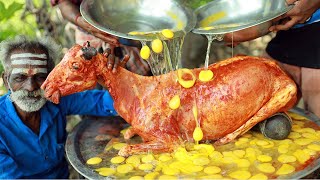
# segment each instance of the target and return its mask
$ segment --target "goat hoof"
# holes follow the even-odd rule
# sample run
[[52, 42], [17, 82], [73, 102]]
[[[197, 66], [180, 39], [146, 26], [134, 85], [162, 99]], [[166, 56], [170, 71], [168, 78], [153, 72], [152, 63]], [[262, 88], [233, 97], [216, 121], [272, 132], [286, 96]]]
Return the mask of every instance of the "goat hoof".
[[259, 123], [259, 128], [261, 132], [265, 137], [276, 140], [282, 140], [287, 138], [291, 131], [292, 127], [292, 121], [291, 119], [287, 114], [283, 113], [277, 113], [267, 119]]

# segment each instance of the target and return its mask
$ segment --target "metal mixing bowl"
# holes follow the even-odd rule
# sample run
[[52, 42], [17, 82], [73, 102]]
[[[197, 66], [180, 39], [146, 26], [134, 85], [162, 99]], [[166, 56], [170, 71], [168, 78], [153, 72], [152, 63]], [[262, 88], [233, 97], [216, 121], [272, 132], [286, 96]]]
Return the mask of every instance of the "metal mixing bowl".
[[285, 0], [215, 0], [202, 6], [196, 9], [195, 11], [197, 18], [197, 24], [195, 28], [192, 32], [199, 34], [225, 34], [242, 30], [246, 30], [251, 27], [254, 27], [246, 32], [241, 32], [249, 36], [256, 31], [259, 30], [267, 30], [272, 25], [271, 20], [286, 13], [288, 11], [294, 6], [292, 5], [288, 5]]
[[[186, 33], [190, 32], [194, 27], [196, 23], [196, 18], [193, 11], [188, 8], [181, 5], [176, 1], [172, 0], [162, 0], [158, 1], [150, 0], [85, 0], [81, 3], [80, 10], [81, 14], [86, 21], [98, 29], [105, 32], [122, 38], [138, 40], [153, 40], [162, 29], [172, 29], [175, 33], [175, 37], [179, 37]], [[136, 34], [138, 35], [128, 34], [130, 32], [147, 32], [144, 34]]]

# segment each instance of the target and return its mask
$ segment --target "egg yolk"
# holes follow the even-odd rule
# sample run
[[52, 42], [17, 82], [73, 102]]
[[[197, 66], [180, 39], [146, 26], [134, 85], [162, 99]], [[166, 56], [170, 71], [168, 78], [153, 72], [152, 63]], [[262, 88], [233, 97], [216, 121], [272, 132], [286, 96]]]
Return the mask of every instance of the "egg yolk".
[[[183, 86], [185, 88], [189, 88], [193, 86], [195, 83], [195, 81], [196, 79], [191, 70], [187, 69], [183, 68], [185, 69], [179, 69], [177, 70], [178, 74], [178, 81], [182, 87]], [[187, 74], [188, 76], [189, 74], [191, 78], [188, 78], [186, 81], [183, 77]]]
[[199, 74], [199, 80], [203, 82], [205, 82], [210, 81], [213, 77], [213, 72], [212, 71], [208, 69], [209, 70], [202, 70]]
[[151, 46], [152, 50], [156, 53], [161, 53], [163, 50], [163, 45], [161, 40], [160, 39], [156, 39], [151, 42]]
[[174, 110], [178, 108], [180, 105], [180, 97], [177, 95], [175, 95], [169, 102], [169, 107]]
[[147, 46], [143, 46], [140, 51], [140, 55], [143, 59], [147, 60], [150, 56], [150, 48]]
[[203, 133], [200, 127], [196, 127], [193, 133], [193, 136], [194, 140], [198, 142], [199, 141], [203, 139]]
[[161, 32], [163, 36], [169, 39], [173, 38], [174, 36], [174, 35], [173, 31], [172, 31], [168, 29], [163, 29]]

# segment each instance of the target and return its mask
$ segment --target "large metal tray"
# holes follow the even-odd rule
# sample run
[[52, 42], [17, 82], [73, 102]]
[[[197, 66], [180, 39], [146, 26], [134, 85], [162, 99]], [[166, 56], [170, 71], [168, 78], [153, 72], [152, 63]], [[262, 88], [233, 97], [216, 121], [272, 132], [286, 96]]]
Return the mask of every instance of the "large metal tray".
[[[70, 163], [81, 175], [87, 179], [106, 179], [106, 177], [101, 176], [93, 169], [86, 165], [86, 159], [96, 156], [101, 153], [102, 153], [106, 145], [113, 135], [116, 136], [120, 129], [124, 128], [128, 125], [119, 117], [106, 117], [102, 118], [88, 117], [81, 121], [73, 130], [68, 136], [67, 141], [65, 146], [67, 159], [68, 159]], [[284, 178], [289, 179], [298, 179], [306, 177], [311, 178], [314, 178], [312, 177], [307, 176], [316, 170], [320, 167], [320, 160], [319, 158], [310, 164], [303, 170], [293, 174]], [[302, 109], [298, 108], [294, 108], [289, 111], [301, 115], [313, 121], [320, 126], [320, 119], [316, 116], [310, 113], [306, 114]], [[102, 134], [109, 134], [110, 138], [106, 137], [106, 140], [98, 141], [95, 140], [96, 137]]]

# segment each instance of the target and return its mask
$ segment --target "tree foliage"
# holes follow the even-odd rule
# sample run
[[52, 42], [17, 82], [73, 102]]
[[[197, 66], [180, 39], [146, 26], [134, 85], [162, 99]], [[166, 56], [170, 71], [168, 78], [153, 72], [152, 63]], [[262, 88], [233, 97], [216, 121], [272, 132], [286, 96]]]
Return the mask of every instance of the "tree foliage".
[[5, 1], [0, 1], [0, 41], [1, 41], [10, 37], [12, 37], [18, 34], [26, 34], [30, 36], [35, 36], [36, 34], [36, 28], [35, 18], [31, 16], [26, 17], [22, 19], [22, 14], [24, 11], [25, 5], [24, 0], [9, 0]]
[[6, 8], [4, 3], [0, 1], [0, 21], [8, 20], [9, 19], [13, 16], [16, 11], [21, 9], [23, 8], [23, 4], [17, 3], [18, 2], [13, 2]]
[[[59, 44], [59, 39], [64, 39], [61, 31], [65, 26], [60, 22], [55, 22], [51, 20], [53, 12], [56, 12], [55, 9], [50, 6], [49, 0], [8, 0], [4, 1], [0, 1], [0, 42], [8, 38], [13, 37], [17, 35], [26, 35], [32, 37], [36, 37], [50, 36], [55, 39], [56, 39]], [[3, 70], [1, 64], [0, 66], [0, 74]], [[63, 26], [63, 27], [57, 28], [59, 26]]]

